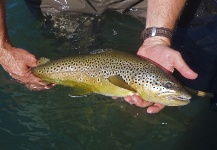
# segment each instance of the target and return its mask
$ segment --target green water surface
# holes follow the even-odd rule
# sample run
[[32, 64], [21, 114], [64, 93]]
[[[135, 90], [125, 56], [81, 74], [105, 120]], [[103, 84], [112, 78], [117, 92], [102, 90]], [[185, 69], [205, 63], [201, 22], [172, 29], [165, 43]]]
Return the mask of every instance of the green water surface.
[[[92, 95], [85, 97], [77, 97], [73, 98], [68, 95], [73, 91], [67, 87], [57, 86], [49, 90], [43, 91], [30, 91], [22, 85], [11, 79], [1, 67], [0, 72], [0, 149], [3, 150], [156, 150], [160, 149], [175, 150], [202, 150], [206, 149], [213, 150], [217, 148], [217, 113], [210, 112], [209, 107], [209, 102], [206, 98], [193, 97], [192, 101], [189, 105], [182, 107], [167, 107], [160, 113], [153, 115], [147, 114], [145, 108], [140, 108], [129, 104], [123, 101], [123, 99], [114, 100], [109, 97], [98, 95]], [[44, 56], [53, 59], [76, 54], [87, 53], [95, 49], [104, 48], [111, 48], [135, 53], [143, 42], [140, 38], [140, 33], [143, 29], [144, 25], [136, 19], [129, 16], [111, 12], [106, 13], [101, 16], [81, 16], [68, 18], [74, 20], [74, 25], [70, 25], [66, 28], [58, 29], [62, 25], [51, 22], [34, 18], [23, 0], [7, 0], [7, 15], [8, 29], [11, 40], [14, 45], [28, 50], [38, 57]]]

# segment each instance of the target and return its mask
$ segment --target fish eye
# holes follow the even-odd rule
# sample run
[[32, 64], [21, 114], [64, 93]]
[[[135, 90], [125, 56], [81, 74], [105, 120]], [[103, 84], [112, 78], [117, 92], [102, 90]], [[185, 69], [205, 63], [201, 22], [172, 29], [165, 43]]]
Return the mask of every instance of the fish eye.
[[164, 85], [165, 88], [170, 89], [172, 87], [172, 83], [168, 82], [167, 81]]

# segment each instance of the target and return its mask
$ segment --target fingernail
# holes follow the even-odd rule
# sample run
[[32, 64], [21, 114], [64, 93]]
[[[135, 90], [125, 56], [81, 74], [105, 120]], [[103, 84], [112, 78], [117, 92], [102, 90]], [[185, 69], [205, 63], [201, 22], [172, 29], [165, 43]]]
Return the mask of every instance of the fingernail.
[[149, 114], [153, 114], [153, 113], [152, 109], [149, 109], [148, 107], [147, 112]]

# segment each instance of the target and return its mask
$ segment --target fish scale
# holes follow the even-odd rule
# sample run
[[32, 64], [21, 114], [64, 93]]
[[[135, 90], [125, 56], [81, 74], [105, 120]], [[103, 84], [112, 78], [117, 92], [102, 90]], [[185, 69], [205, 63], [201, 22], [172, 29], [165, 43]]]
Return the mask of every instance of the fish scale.
[[108, 96], [113, 96], [124, 97], [124, 96], [136, 94], [145, 100], [152, 102], [163, 104], [169, 106], [176, 106], [185, 105], [189, 103], [191, 97], [188, 92], [184, 89], [180, 83], [176, 80], [167, 72], [159, 66], [149, 60], [130, 54], [123, 52], [111, 50], [109, 51], [86, 55], [79, 55], [47, 62], [43, 64], [39, 65], [32, 70], [35, 75], [43, 80], [43, 81], [51, 83], [59, 84], [76, 88], [82, 91], [80, 94], [96, 93]]

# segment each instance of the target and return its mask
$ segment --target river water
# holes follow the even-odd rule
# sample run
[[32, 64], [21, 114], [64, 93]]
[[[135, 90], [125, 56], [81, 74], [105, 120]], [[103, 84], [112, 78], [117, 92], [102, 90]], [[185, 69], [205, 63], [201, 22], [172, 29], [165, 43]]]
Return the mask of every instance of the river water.
[[[177, 150], [191, 150], [216, 149], [217, 131], [217, 113], [209, 111], [209, 99], [194, 96], [190, 104], [183, 107], [167, 107], [160, 113], [153, 115], [147, 114], [145, 108], [140, 108], [129, 104], [123, 101], [123, 99], [114, 100], [109, 97], [98, 95], [92, 95], [85, 97], [69, 97], [72, 89], [67, 87], [57, 86], [49, 90], [43, 91], [30, 91], [22, 85], [11, 79], [4, 70], [0, 67], [0, 150], [88, 150], [156, 150], [160, 149]], [[7, 15], [8, 29], [11, 40], [14, 45], [28, 50], [38, 57], [44, 56], [53, 59], [76, 54], [87, 53], [95, 49], [106, 48], [111, 48], [135, 53], [143, 42], [140, 38], [140, 33], [144, 25], [135, 19], [129, 16], [111, 12], [106, 13], [101, 16], [80, 16], [69, 18], [74, 21], [72, 25], [65, 21], [60, 24], [54, 21], [36, 19], [30, 12], [23, 0], [7, 0]]]

